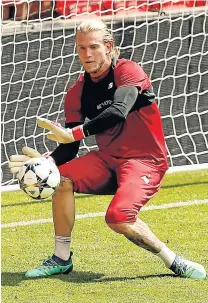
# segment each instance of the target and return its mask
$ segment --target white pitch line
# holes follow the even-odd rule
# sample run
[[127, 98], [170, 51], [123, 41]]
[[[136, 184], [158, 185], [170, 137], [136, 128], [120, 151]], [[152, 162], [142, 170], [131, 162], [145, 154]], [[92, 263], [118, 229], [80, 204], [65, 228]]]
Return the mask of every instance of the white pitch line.
[[[181, 207], [189, 206], [193, 205], [206, 204], [208, 203], [208, 199], [203, 199], [205, 200], [190, 200], [185, 202], [167, 203], [169, 204], [155, 205], [145, 206], [140, 210], [142, 211], [159, 210], [163, 209], [167, 209]], [[7, 228], [11, 227], [24, 226], [37, 224], [50, 223], [52, 222], [52, 218], [47, 218], [49, 219], [43, 219], [27, 221], [13, 222], [11, 223], [1, 224], [2, 229], [3, 228]], [[99, 212], [97, 213], [91, 213], [76, 215], [76, 219], [81, 219], [93, 217], [101, 217], [105, 216], [105, 212]]]

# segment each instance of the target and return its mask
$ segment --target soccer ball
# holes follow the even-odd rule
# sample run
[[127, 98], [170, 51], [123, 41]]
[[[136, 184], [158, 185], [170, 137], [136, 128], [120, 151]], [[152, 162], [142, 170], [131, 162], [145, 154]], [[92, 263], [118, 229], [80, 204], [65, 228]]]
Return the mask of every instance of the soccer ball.
[[38, 158], [34, 158], [30, 159], [24, 163], [19, 172], [17, 176], [18, 182], [19, 180], [20, 187], [23, 191], [31, 197], [39, 200], [47, 198], [54, 194], [56, 190], [60, 183], [60, 174], [58, 169], [56, 165], [49, 159], [42, 157]]

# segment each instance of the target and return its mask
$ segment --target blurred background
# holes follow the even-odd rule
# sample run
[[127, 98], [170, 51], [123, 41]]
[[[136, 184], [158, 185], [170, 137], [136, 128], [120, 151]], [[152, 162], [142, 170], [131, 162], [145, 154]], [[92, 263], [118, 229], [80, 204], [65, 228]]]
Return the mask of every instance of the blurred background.
[[[1, 4], [2, 21], [1, 26], [2, 31], [1, 44], [2, 48], [1, 63], [1, 172], [3, 187], [17, 183], [15, 176], [11, 175], [8, 169], [8, 162], [10, 155], [22, 153], [22, 147], [26, 145], [37, 149], [42, 153], [53, 150], [57, 145], [47, 139], [43, 130], [37, 127], [36, 120], [38, 115], [64, 124], [63, 104], [67, 90], [77, 79], [83, 71], [76, 52], [74, 37], [77, 24], [87, 18], [102, 18], [112, 31], [116, 44], [120, 49], [121, 53], [120, 57], [133, 60], [142, 66], [151, 79], [154, 89], [162, 118], [168, 154], [169, 167], [183, 169], [195, 165], [207, 166], [208, 160], [208, 52], [208, 8], [207, 1], [164, 0], [118, 1], [101, 0], [45, 1], [22, 0], [8, 1], [3, 0]], [[97, 147], [94, 137], [90, 137], [81, 142], [80, 156]]]
[[23, 0], [2, 0], [2, 20], [12, 20], [16, 21], [25, 20], [38, 20], [41, 18], [56, 18], [60, 17], [67, 18], [81, 18], [85, 17], [89, 14], [97, 16], [103, 16], [115, 14], [118, 15], [124, 14], [125, 15], [138, 14], [141, 12], [150, 11], [164, 11], [176, 9], [195, 7], [205, 6], [207, 1], [205, 0], [162, 0], [158, 1], [152, 0], [98, 0], [75, 0], [67, 1], [61, 0], [51, 1], [43, 0], [45, 1]]

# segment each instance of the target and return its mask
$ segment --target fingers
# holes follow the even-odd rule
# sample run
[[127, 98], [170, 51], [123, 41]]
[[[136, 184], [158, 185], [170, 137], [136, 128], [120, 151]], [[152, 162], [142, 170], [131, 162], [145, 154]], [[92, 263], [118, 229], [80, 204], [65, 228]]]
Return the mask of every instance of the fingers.
[[60, 123], [50, 121], [50, 120], [43, 118], [37, 118], [37, 123], [39, 127], [44, 128], [56, 134], [57, 135], [61, 136], [65, 135], [66, 130], [62, 127]]
[[10, 170], [11, 173], [14, 174], [18, 173], [20, 169], [25, 162], [26, 161], [30, 159], [31, 158], [25, 155], [13, 155], [11, 156], [10, 157], [10, 161], [8, 162], [8, 166]]
[[47, 137], [49, 140], [61, 143], [54, 134], [51, 133], [47, 135]]
[[47, 119], [43, 118], [37, 118], [37, 124], [41, 127], [51, 131], [52, 133], [47, 134], [48, 139], [53, 141], [66, 144], [66, 143], [70, 143], [75, 141], [71, 130], [68, 131], [64, 128], [59, 125], [58, 127], [57, 124]]
[[15, 162], [13, 163], [18, 162], [25, 162], [31, 158], [25, 155], [11, 155], [10, 158], [10, 162], [9, 163]]
[[25, 162], [9, 162], [8, 165], [9, 168], [18, 167], [20, 168], [24, 163]]
[[36, 150], [32, 148], [26, 146], [22, 148], [22, 152], [30, 157], [30, 158], [41, 157], [41, 154]]
[[39, 127], [44, 128], [50, 130], [54, 129], [54, 125], [55, 126], [50, 120], [44, 118], [38, 117], [37, 119], [37, 123]]
[[32, 158], [41, 157], [41, 154], [36, 150], [32, 148], [26, 146], [22, 148], [22, 150], [25, 155], [11, 155], [10, 157], [10, 161], [8, 162], [8, 166], [12, 174], [17, 174], [22, 166], [25, 162]]
[[[10, 167], [10, 172], [13, 174], [17, 174], [19, 172], [20, 168], [21, 167], [12, 167], [11, 169]], [[22, 164], [23, 164], [23, 163], [22, 162]]]
[[[8, 167], [9, 167], [11, 173], [14, 174], [18, 173], [23, 164], [24, 164], [25, 160], [29, 159], [29, 157], [21, 155], [15, 155], [10, 157], [11, 161], [8, 163]], [[23, 157], [27, 157], [22, 161], [21, 160], [21, 156], [23, 160]], [[19, 157], [19, 161], [17, 161], [18, 159]], [[15, 161], [12, 160], [16, 159], [15, 160]]]

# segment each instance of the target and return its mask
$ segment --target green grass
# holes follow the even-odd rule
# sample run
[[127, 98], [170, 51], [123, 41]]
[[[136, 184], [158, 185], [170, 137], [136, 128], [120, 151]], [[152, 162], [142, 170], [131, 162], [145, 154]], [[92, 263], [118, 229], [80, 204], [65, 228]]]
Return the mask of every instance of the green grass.
[[[29, 280], [24, 278], [25, 271], [38, 265], [42, 260], [53, 252], [53, 227], [51, 223], [6, 228], [2, 228], [2, 302], [9, 303], [54, 303], [58, 302], [63, 303], [165, 303], [208, 303], [208, 280], [202, 281], [197, 281], [175, 277], [156, 257], [127, 241], [124, 237], [113, 232], [106, 225], [103, 217], [79, 219], [75, 225], [72, 243], [74, 270], [70, 275], [59, 275], [45, 279]], [[208, 252], [207, 237], [208, 215], [208, 204], [168, 209], [140, 212], [140, 218], [146, 222], [162, 241], [166, 242], [169, 247], [185, 257], [201, 263], [208, 269]], [[208, 171], [197, 172], [166, 175], [160, 192], [148, 204], [159, 205], [172, 202], [207, 199]], [[21, 192], [2, 193], [2, 223], [6, 223], [51, 218], [51, 200], [37, 201], [31, 199]], [[76, 214], [82, 214], [92, 212], [105, 212], [112, 196], [76, 195]]]

